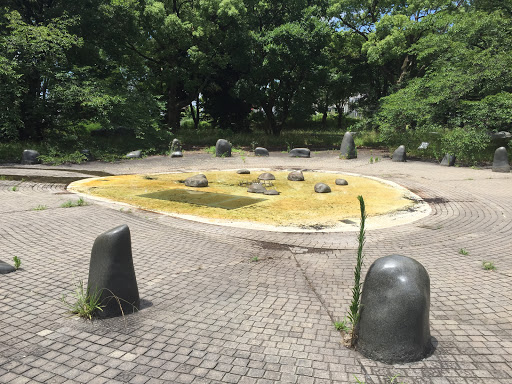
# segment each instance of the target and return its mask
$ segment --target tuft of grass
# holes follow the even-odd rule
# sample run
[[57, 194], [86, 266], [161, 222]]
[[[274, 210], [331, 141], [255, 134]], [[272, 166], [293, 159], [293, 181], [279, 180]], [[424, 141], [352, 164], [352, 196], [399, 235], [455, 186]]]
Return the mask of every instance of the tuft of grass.
[[48, 206], [44, 205], [39, 205], [37, 206], [31, 210], [35, 211], [40, 211], [48, 209]]
[[483, 261], [482, 264], [483, 269], [486, 270], [492, 270], [492, 271], [496, 270], [496, 267], [493, 262], [489, 261]]
[[[399, 375], [398, 374], [392, 377], [388, 377], [388, 379], [386, 383], [393, 384], [404, 384], [403, 382], [399, 383], [398, 380]], [[354, 375], [354, 377], [356, 381], [357, 384], [365, 384], [365, 382], [359, 380], [357, 376]]]
[[68, 208], [82, 206], [88, 205], [87, 204], [84, 199], [80, 197], [77, 201], [69, 200], [61, 205], [61, 208]]
[[14, 268], [17, 270], [19, 269], [21, 265], [21, 261], [19, 257], [18, 256], [14, 256], [13, 259], [14, 264]]
[[86, 318], [90, 320], [95, 316], [98, 311], [102, 311], [104, 306], [101, 302], [101, 291], [90, 292], [89, 288], [85, 289], [82, 279], [76, 285], [73, 294], [73, 302], [68, 302], [65, 295], [62, 296], [61, 301], [67, 307], [69, 312], [79, 317]]
[[10, 189], [13, 191], [17, 191], [18, 190], [18, 186], [14, 186]]
[[350, 332], [351, 328], [348, 324], [349, 321], [346, 318], [341, 321], [338, 321], [334, 323], [335, 329], [338, 331]]
[[251, 258], [251, 262], [255, 262], [259, 261], [259, 259], [256, 255], [255, 257]]
[[461, 248], [459, 251], [459, 254], [464, 255], [469, 255], [469, 253], [465, 248]]
[[365, 241], [365, 223], [367, 216], [363, 196], [359, 195], [358, 198], [360, 205], [361, 220], [360, 225], [360, 229], [358, 239], [358, 247], [356, 263], [354, 271], [354, 284], [352, 290], [352, 301], [349, 310], [348, 318], [352, 324], [352, 332], [351, 345], [353, 347], [357, 338], [355, 331], [359, 318], [360, 302], [361, 298], [362, 284], [360, 281], [364, 255], [363, 254], [363, 248]]
[[216, 148], [215, 146], [211, 146], [207, 148], [206, 147], [205, 152], [209, 154], [214, 155], [216, 154]]

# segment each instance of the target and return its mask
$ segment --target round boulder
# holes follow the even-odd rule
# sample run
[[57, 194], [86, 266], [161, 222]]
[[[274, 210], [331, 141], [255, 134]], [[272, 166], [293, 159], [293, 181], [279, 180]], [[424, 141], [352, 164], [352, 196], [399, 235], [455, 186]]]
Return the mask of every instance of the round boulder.
[[124, 156], [126, 157], [124, 158], [140, 158], [141, 156], [141, 150], [138, 150], [130, 152]]
[[224, 139], [219, 139], [216, 144], [216, 157], [231, 157], [231, 153], [232, 147], [231, 143]]
[[263, 193], [266, 195], [278, 195], [280, 194], [277, 190], [273, 189], [269, 190], [267, 190]]
[[40, 164], [40, 161], [38, 157], [40, 156], [39, 152], [35, 150], [24, 150], [22, 154], [22, 157], [21, 164], [26, 165]]
[[293, 171], [289, 173], [287, 179], [291, 181], [303, 181], [305, 180], [302, 171]]
[[344, 179], [336, 179], [335, 182], [336, 185], [348, 185], [348, 182]]
[[184, 184], [189, 187], [207, 187], [208, 185], [208, 181], [205, 175], [203, 174], [197, 174], [199, 175], [192, 176], [186, 179], [185, 180]]
[[250, 174], [250, 171], [247, 169], [240, 169], [235, 172], [238, 174]]
[[261, 184], [257, 183], [254, 183], [250, 184], [247, 190], [247, 192], [252, 193], [258, 193], [263, 194], [268, 190]]
[[406, 160], [406, 150], [404, 145], [400, 145], [394, 152], [392, 156], [392, 161], [395, 162], [405, 162]]
[[256, 147], [254, 151], [255, 156], [263, 156], [268, 157], [269, 155], [269, 153], [267, 149], [262, 147]]
[[493, 172], [506, 172], [504, 173], [510, 172], [510, 166], [508, 160], [508, 155], [507, 151], [505, 147], [501, 147], [497, 149], [496, 149], [493, 162], [492, 169]]
[[346, 132], [344, 135], [341, 145], [340, 150], [340, 157], [346, 159], [350, 159], [357, 158], [357, 153], [355, 143], [352, 135], [351, 132]]
[[356, 349], [368, 358], [391, 364], [418, 361], [428, 356], [433, 350], [431, 339], [429, 324], [430, 292], [430, 281], [428, 273], [422, 265], [414, 259], [399, 255], [392, 255], [377, 259], [369, 268], [364, 282], [361, 299], [360, 319], [356, 328], [357, 336]]
[[310, 158], [310, 150], [307, 148], [294, 148], [289, 152], [289, 156], [292, 157]]
[[314, 189], [316, 193], [329, 193], [331, 192], [331, 188], [327, 185], [323, 183], [317, 183], [316, 185], [315, 183]]
[[263, 173], [258, 176], [258, 180], [275, 180], [275, 176], [273, 174], [269, 173]]

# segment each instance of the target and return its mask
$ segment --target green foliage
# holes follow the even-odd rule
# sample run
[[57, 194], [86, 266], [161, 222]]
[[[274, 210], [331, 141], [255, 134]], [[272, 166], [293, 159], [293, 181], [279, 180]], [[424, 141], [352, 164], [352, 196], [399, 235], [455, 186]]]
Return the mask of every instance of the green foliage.
[[465, 248], [461, 248], [459, 251], [459, 254], [464, 255], [469, 255], [469, 253]]
[[21, 265], [21, 261], [19, 257], [18, 256], [14, 256], [13, 259], [14, 264], [14, 268], [17, 270], [19, 269]]
[[18, 186], [14, 186], [10, 189], [15, 192], [16, 191], [18, 190]]
[[493, 262], [489, 261], [483, 261], [482, 264], [483, 269], [485, 270], [489, 270], [493, 271], [497, 269], [496, 268]]
[[61, 205], [61, 208], [67, 208], [83, 206], [88, 205], [83, 198], [80, 197], [77, 201], [69, 200]]
[[258, 262], [259, 260], [260, 259], [256, 256], [251, 258], [251, 262]]
[[481, 160], [481, 154], [486, 152], [490, 144], [490, 138], [485, 131], [474, 129], [455, 128], [450, 131], [446, 132], [442, 139], [442, 150], [446, 153], [454, 154], [459, 161], [466, 163], [473, 164], [480, 160]]
[[87, 160], [86, 156], [79, 151], [71, 152], [73, 153], [62, 154], [52, 149], [49, 154], [45, 155], [40, 155], [39, 160], [44, 164], [56, 165], [60, 165], [66, 163], [70, 163], [79, 164]]
[[85, 288], [82, 280], [80, 280], [76, 286], [72, 296], [73, 300], [69, 302], [64, 294], [61, 299], [61, 301], [67, 308], [69, 312], [80, 317], [86, 318], [90, 320], [94, 317], [97, 312], [102, 310], [104, 306], [101, 302], [101, 290], [97, 290], [91, 293], [89, 287]]
[[36, 211], [40, 211], [48, 209], [48, 206], [44, 205], [39, 205], [32, 209], [32, 210]]
[[348, 325], [349, 321], [345, 318], [344, 320], [340, 321], [334, 323], [335, 328], [337, 331], [350, 332], [352, 328]]
[[361, 216], [360, 229], [358, 239], [358, 247], [356, 263], [354, 270], [354, 284], [352, 288], [352, 300], [349, 309], [348, 319], [352, 324], [352, 336], [351, 345], [353, 346], [357, 337], [355, 333], [359, 318], [360, 304], [362, 285], [360, 281], [361, 277], [361, 271], [364, 257], [363, 253], [363, 249], [365, 241], [365, 222], [367, 217], [364, 200], [362, 196], [358, 196], [360, 207]]

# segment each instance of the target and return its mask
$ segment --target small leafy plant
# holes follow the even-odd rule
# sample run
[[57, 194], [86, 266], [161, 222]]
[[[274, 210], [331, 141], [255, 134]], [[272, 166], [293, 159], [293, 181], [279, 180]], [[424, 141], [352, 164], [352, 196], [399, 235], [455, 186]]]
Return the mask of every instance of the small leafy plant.
[[251, 258], [251, 262], [255, 262], [259, 261], [259, 258], [256, 256]]
[[80, 197], [77, 201], [70, 200], [66, 202], [61, 205], [61, 208], [68, 208], [82, 206], [88, 205], [87, 204], [84, 199]]
[[465, 248], [461, 248], [459, 251], [459, 254], [464, 255], [469, 255], [469, 253]]
[[374, 160], [372, 156], [369, 161], [370, 164], [373, 164], [374, 162]]
[[346, 318], [341, 321], [338, 321], [334, 323], [335, 329], [339, 331], [348, 332], [352, 329], [350, 327], [348, 324], [349, 321]]
[[61, 300], [66, 307], [68, 308], [69, 312], [79, 317], [86, 318], [90, 320], [93, 318], [98, 311], [102, 311], [104, 306], [101, 302], [101, 291], [90, 292], [89, 288], [85, 288], [82, 280], [80, 280], [75, 287], [73, 294], [73, 302], [68, 302], [65, 295], [62, 296]]
[[14, 186], [10, 189], [13, 191], [17, 191], [18, 189], [18, 187], [16, 186]]
[[483, 269], [486, 270], [492, 270], [492, 271], [496, 270], [496, 268], [493, 262], [489, 261], [483, 261], [482, 264]]
[[21, 265], [21, 261], [19, 257], [18, 256], [14, 256], [13, 259], [14, 264], [14, 268], [17, 270], [19, 269]]
[[44, 210], [48, 209], [48, 206], [44, 205], [39, 205], [37, 206], [31, 210], [38, 211]]

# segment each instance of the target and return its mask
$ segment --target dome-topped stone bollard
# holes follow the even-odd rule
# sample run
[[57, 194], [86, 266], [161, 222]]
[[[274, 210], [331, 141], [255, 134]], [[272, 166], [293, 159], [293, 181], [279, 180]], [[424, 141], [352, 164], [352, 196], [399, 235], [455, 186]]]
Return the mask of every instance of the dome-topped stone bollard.
[[217, 143], [216, 144], [216, 157], [231, 157], [232, 153], [232, 144], [226, 140], [224, 139], [218, 139]]
[[361, 299], [360, 318], [357, 327], [356, 349], [362, 353], [365, 357], [390, 364], [417, 361], [426, 357], [432, 353], [433, 349], [430, 332], [429, 319], [430, 297], [430, 280], [426, 269], [417, 261], [411, 258], [399, 255], [392, 255], [377, 259], [369, 268], [364, 282]]
[[138, 310], [140, 305], [140, 300], [133, 263], [130, 231], [127, 225], [121, 225], [102, 234], [97, 237], [92, 248], [89, 271], [88, 286], [90, 294], [100, 293], [100, 297], [101, 305], [104, 305], [102, 311], [98, 311], [97, 315], [104, 318], [125, 315]]
[[507, 151], [505, 147], [501, 147], [497, 149], [496, 150], [494, 156], [492, 168], [493, 173], [494, 172], [502, 172], [506, 173], [510, 172], [510, 166], [508, 160], [508, 155]]
[[341, 145], [340, 150], [340, 158], [347, 159], [352, 159], [357, 158], [357, 153], [355, 143], [352, 135], [351, 132], [346, 132], [344, 135]]

